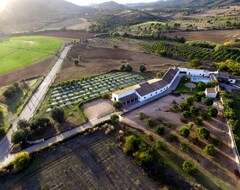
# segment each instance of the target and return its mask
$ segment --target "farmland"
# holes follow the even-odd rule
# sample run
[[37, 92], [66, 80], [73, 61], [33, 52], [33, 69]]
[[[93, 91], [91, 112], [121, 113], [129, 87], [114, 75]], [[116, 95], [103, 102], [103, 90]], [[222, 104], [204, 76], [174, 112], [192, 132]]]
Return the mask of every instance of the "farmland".
[[105, 135], [101, 130], [92, 134], [86, 135], [81, 135], [54, 146], [44, 151], [34, 154], [30, 167], [21, 173], [11, 176], [1, 177], [0, 181], [2, 189], [50, 189], [54, 188], [59, 189], [79, 189], [80, 187], [84, 189], [126, 189], [130, 187], [132, 189], [157, 189], [157, 183], [150, 179], [142, 169], [132, 160], [125, 156], [125, 154], [118, 148], [115, 134]]
[[50, 57], [54, 55], [57, 50], [61, 47], [61, 40], [54, 38], [36, 36], [34, 37], [13, 37], [8, 39], [4, 39], [4, 40], [0, 42], [0, 63], [1, 61], [0, 70], [0, 74], [4, 74], [19, 69], [21, 69], [28, 66], [41, 61]]
[[[203, 186], [208, 189], [239, 189], [240, 184], [239, 183], [238, 178], [235, 174], [237, 168], [231, 146], [231, 142], [228, 133], [228, 127], [220, 109], [218, 116], [207, 120], [203, 120], [203, 124], [196, 124], [194, 118], [190, 119], [190, 123], [188, 123], [189, 120], [183, 118], [181, 111], [173, 111], [173, 104], [179, 105], [190, 96], [186, 95], [176, 96], [170, 95], [144, 106], [124, 115], [123, 122], [146, 131], [145, 133], [151, 133], [153, 137], [157, 137], [154, 141], [160, 140], [165, 145], [165, 149], [163, 149], [162, 154], [166, 159], [171, 161], [170, 165], [177, 171], [180, 163], [184, 160], [191, 160], [197, 168], [198, 172], [193, 177]], [[203, 148], [208, 144], [213, 144], [217, 151], [214, 156], [209, 156], [204, 153]], [[200, 136], [198, 132], [200, 128], [205, 128], [210, 131], [210, 137], [205, 139]], [[189, 136], [184, 138], [180, 133], [181, 126], [188, 126], [190, 130]], [[194, 106], [199, 107], [201, 111], [200, 114], [204, 113], [207, 107], [201, 103], [194, 102]], [[154, 122], [153, 126], [147, 126], [147, 118], [152, 118]], [[164, 127], [164, 132], [161, 134], [156, 131], [158, 127]], [[141, 118], [139, 113], [143, 113], [144, 118]], [[219, 104], [219, 102], [215, 102], [215, 106]], [[190, 128], [190, 124], [193, 124]], [[187, 179], [191, 180], [193, 179], [189, 178]]]
[[146, 28], [150, 27], [154, 25], [159, 25], [159, 26], [163, 25], [163, 26], [167, 23], [154, 21], [148, 21], [150, 22], [146, 22], [130, 26], [130, 29], [134, 30], [138, 30], [140, 28], [144, 29], [146, 26]]
[[55, 106], [59, 106], [61, 107], [69, 105], [77, 104], [82, 102], [86, 102], [92, 99], [102, 96], [118, 89], [121, 87], [122, 88], [140, 83], [148, 79], [147, 77], [142, 76], [138, 74], [126, 73], [120, 73], [116, 72], [89, 78], [85, 78], [79, 81], [72, 81], [66, 82], [62, 84], [57, 85], [53, 90], [51, 96], [50, 104], [50, 108], [53, 108]]
[[[62, 69], [57, 78], [54, 84], [57, 84], [67, 80], [80, 79], [80, 78], [102, 74], [114, 70], [119, 69], [123, 62], [127, 62], [133, 67], [134, 71], [139, 71], [139, 65], [146, 64], [147, 71], [154, 72], [161, 70], [167, 70], [171, 66], [182, 66], [186, 64], [185, 62], [177, 60], [170, 59], [154, 55], [147, 54], [142, 52], [141, 48], [143, 43], [139, 40], [130, 39], [122, 38], [97, 38], [89, 40], [86, 43], [74, 46], [70, 51], [68, 56], [71, 58], [64, 61]], [[78, 59], [78, 56], [81, 56], [81, 60], [77, 66], [75, 65], [74, 61]], [[115, 45], [118, 48], [114, 48]]]

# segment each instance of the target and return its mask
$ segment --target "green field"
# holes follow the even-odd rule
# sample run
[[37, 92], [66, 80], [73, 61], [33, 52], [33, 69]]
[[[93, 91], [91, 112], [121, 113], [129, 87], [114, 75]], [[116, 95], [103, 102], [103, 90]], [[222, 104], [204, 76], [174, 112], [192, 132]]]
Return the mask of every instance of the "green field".
[[27, 36], [29, 37], [14, 37], [0, 41], [0, 74], [4, 74], [13, 71], [17, 69], [20, 69], [30, 65], [48, 58], [48, 57], [52, 55], [60, 48], [62, 43], [59, 39], [51, 37], [31, 36]]
[[143, 29], [146, 27], [147, 28], [151, 26], [158, 25], [156, 24], [160, 25], [164, 25], [163, 26], [167, 24], [163, 22], [152, 21], [148, 21], [150, 22], [139, 23], [141, 24], [132, 25], [130, 28], [133, 30], [137, 30], [139, 26], [140, 27]]

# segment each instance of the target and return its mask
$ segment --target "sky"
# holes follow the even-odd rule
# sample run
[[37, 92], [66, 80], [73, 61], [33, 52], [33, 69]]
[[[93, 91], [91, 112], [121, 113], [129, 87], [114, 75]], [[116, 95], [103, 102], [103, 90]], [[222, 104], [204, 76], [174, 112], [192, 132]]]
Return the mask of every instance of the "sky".
[[[81, 5], [85, 5], [100, 3], [109, 1], [111, 0], [66, 0], [76, 4]], [[132, 3], [147, 2], [153, 2], [157, 0], [114, 0], [115, 2], [123, 4], [128, 3]]]

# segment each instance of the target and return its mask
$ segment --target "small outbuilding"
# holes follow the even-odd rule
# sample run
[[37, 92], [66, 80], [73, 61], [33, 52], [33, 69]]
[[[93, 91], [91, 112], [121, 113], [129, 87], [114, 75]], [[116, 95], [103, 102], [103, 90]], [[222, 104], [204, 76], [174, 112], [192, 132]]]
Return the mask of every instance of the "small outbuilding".
[[221, 87], [217, 86], [213, 88], [207, 88], [205, 89], [205, 93], [206, 97], [211, 98], [216, 98], [220, 90], [220, 88]]

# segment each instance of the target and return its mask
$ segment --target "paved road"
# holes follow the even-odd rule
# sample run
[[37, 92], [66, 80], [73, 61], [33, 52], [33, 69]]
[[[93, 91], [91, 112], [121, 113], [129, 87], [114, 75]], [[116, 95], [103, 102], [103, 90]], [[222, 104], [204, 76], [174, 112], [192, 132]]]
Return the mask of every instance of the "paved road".
[[[60, 141], [66, 138], [70, 137], [75, 134], [79, 133], [82, 131], [86, 130], [87, 128], [91, 128], [95, 125], [103, 121], [105, 121], [109, 119], [112, 114], [116, 114], [120, 115], [123, 113], [121, 112], [115, 112], [108, 115], [104, 116], [100, 118], [94, 118], [92, 119], [87, 123], [78, 127], [74, 128], [71, 130], [65, 132], [54, 137], [52, 137], [41, 143], [33, 145], [28, 148], [23, 150], [24, 152], [28, 152], [31, 153], [38, 150], [48, 146], [52, 144]], [[7, 154], [5, 159], [0, 162], [1, 166], [6, 165], [16, 158], [14, 157], [18, 154]]]
[[55, 78], [59, 70], [60, 69], [64, 59], [71, 48], [71, 46], [68, 46], [64, 48], [60, 57], [51, 70], [48, 74], [44, 79], [38, 88], [28, 102], [17, 119], [13, 122], [13, 126], [5, 137], [0, 143], [0, 165], [8, 157], [9, 151], [12, 145], [10, 141], [11, 141], [11, 136], [13, 132], [17, 129], [17, 122], [21, 119], [29, 120], [32, 118], [40, 103], [43, 100], [44, 96], [48, 90]]

